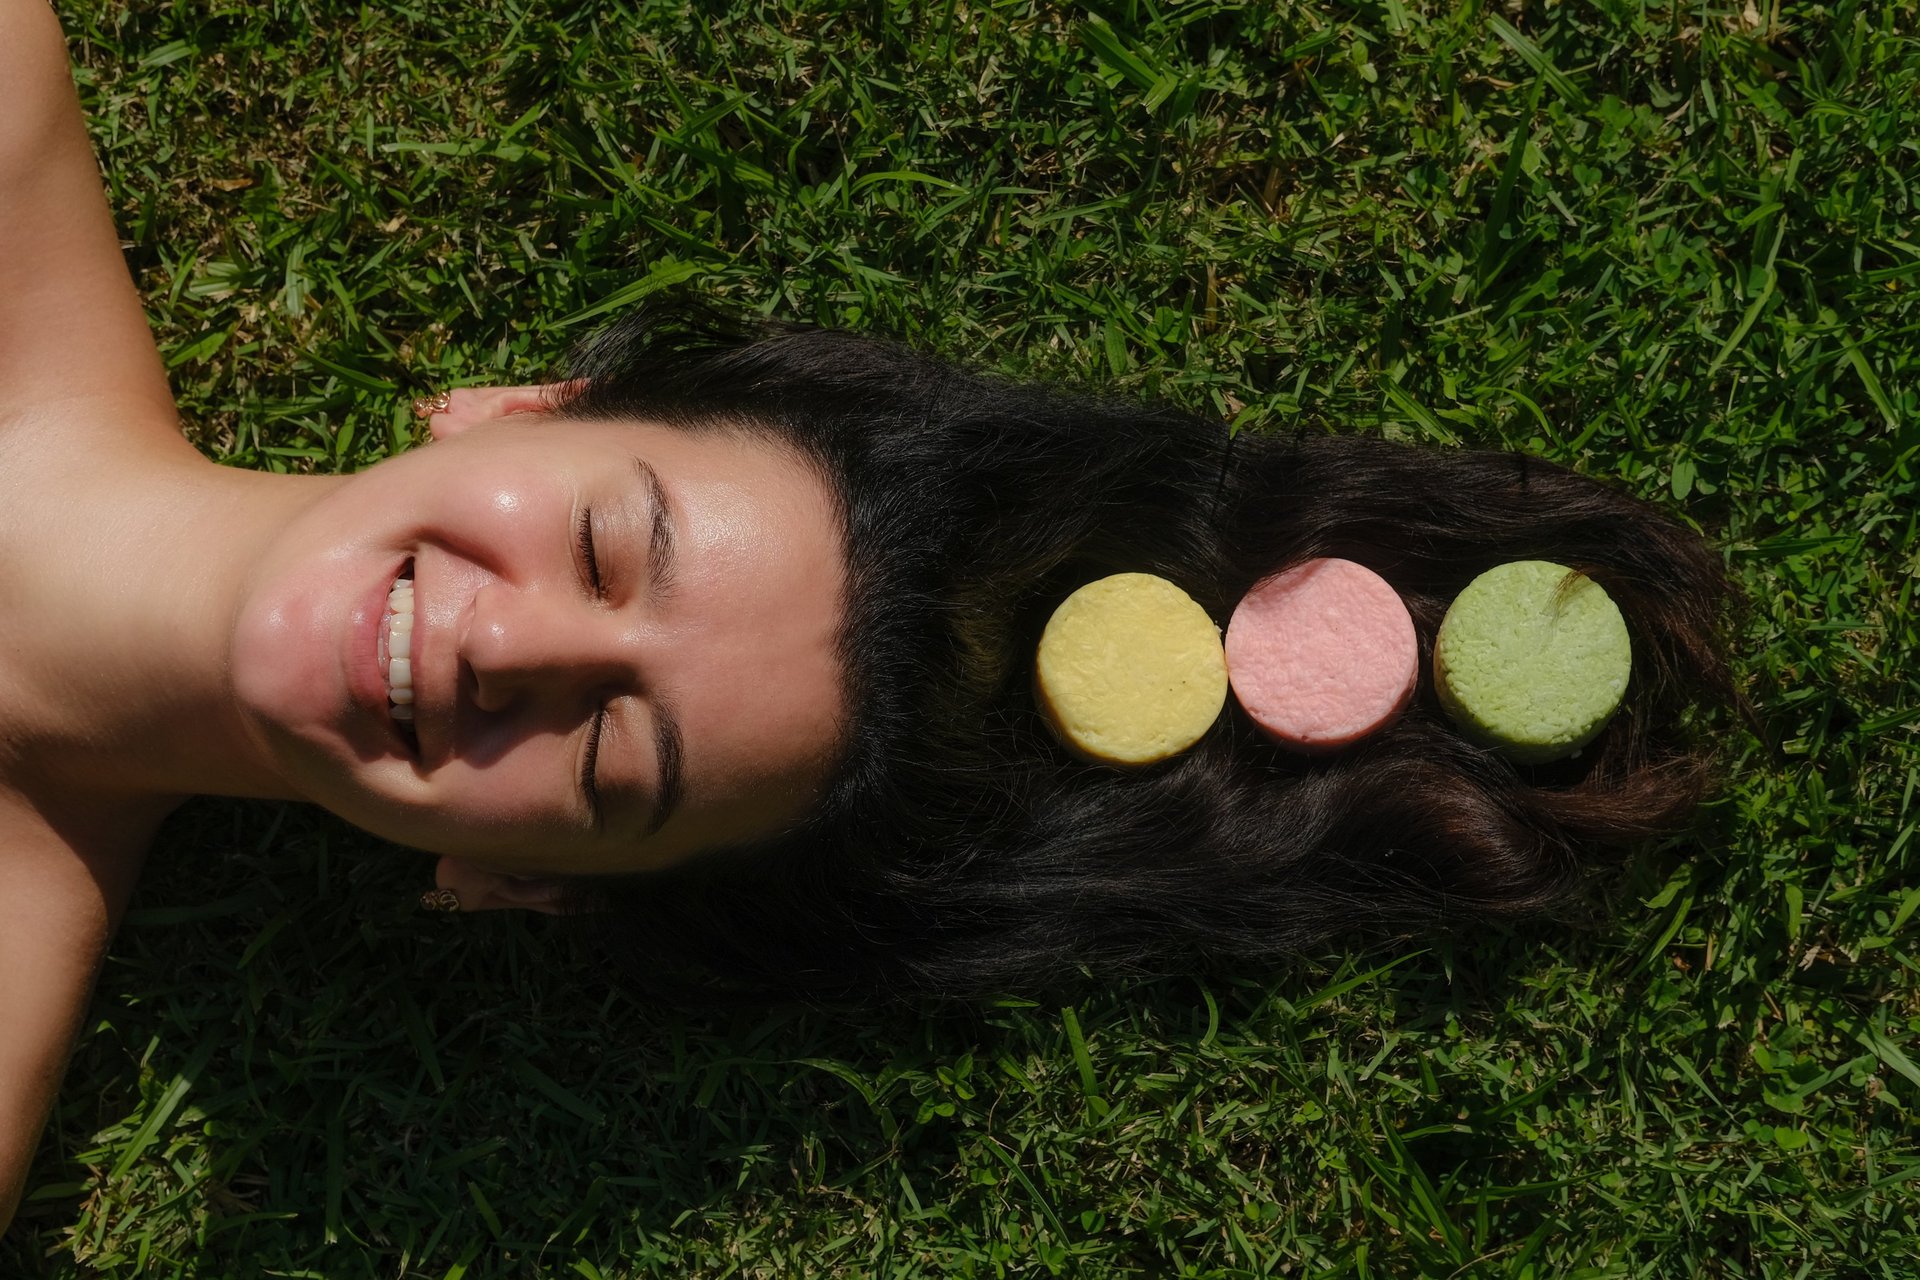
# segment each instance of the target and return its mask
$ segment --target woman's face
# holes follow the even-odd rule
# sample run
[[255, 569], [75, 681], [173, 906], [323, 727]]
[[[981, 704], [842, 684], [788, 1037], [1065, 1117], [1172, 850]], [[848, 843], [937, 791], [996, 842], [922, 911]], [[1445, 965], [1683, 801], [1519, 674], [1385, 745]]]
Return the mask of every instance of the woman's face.
[[[768, 834], [797, 818], [820, 795], [843, 723], [841, 671], [833, 649], [842, 614], [844, 556], [840, 521], [828, 482], [781, 444], [752, 435], [520, 415], [486, 420], [350, 478], [303, 510], [263, 552], [250, 578], [232, 641], [233, 680], [243, 708], [297, 793], [386, 838], [515, 876], [612, 874], [659, 868], [720, 843]], [[391, 715], [389, 591], [404, 572], [412, 577], [412, 734]]]

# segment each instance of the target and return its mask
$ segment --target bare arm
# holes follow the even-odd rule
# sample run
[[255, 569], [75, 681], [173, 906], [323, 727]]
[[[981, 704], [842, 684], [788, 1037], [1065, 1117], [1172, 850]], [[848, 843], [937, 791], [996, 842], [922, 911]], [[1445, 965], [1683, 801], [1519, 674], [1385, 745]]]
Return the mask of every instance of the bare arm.
[[[80, 111], [60, 25], [44, 0], [0, 0], [0, 443], [11, 424], [39, 413], [44, 420], [80, 416], [186, 449], [160, 359], [125, 264]], [[151, 826], [123, 815], [90, 833], [57, 829], [17, 796], [0, 786], [0, 1231], [11, 1221], [108, 940], [133, 888]]]
[[16, 1211], [27, 1172], [84, 1015], [105, 947], [130, 897], [144, 859], [144, 840], [115, 840], [111, 851], [82, 853], [9, 797], [0, 811], [0, 1234]]
[[72, 401], [139, 424], [138, 430], [174, 432], [175, 412], [165, 373], [123, 258], [70, 74], [66, 46], [58, 21], [44, 0], [0, 0], [0, 425], [10, 413]]

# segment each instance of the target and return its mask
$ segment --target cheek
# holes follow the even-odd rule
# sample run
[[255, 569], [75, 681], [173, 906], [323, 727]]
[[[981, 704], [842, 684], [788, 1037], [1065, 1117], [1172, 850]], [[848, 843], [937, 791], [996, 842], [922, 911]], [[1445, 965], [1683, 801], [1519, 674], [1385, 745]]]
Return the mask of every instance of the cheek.
[[522, 530], [552, 512], [555, 503], [570, 504], [570, 492], [551, 456], [510, 454], [504, 456], [451, 460], [446, 465], [398, 474], [394, 477], [403, 500], [449, 524], [504, 532]]
[[439, 545], [459, 558], [496, 572], [519, 559], [522, 550], [546, 548], [543, 532], [563, 536], [572, 493], [552, 464], [519, 456], [460, 456], [458, 440], [396, 457], [367, 474], [368, 482], [356, 495], [355, 518], [400, 538]]
[[478, 766], [466, 760], [450, 761], [422, 778], [411, 764], [389, 761], [343, 763], [304, 743], [289, 742], [285, 755], [298, 759], [306, 796], [358, 826], [396, 843], [436, 854], [516, 856], [565, 844], [575, 838], [578, 822], [567, 805], [566, 766], [548, 744], [545, 752], [526, 746], [490, 758]]
[[465, 761], [448, 762], [435, 772], [431, 779], [435, 825], [477, 835], [516, 833], [522, 836], [538, 833], [554, 835], [566, 830], [570, 815], [566, 765], [554, 750], [518, 749], [476, 768]]

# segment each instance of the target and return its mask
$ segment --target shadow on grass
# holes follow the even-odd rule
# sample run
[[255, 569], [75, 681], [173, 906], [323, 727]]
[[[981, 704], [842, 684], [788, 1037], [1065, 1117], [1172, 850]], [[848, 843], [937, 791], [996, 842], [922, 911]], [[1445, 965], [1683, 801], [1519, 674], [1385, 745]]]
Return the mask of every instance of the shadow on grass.
[[[856, 1019], [792, 1007], [694, 1014], [648, 1008], [611, 989], [555, 922], [501, 913], [454, 919], [418, 911], [428, 860], [369, 840], [316, 811], [272, 805], [195, 802], [170, 823], [111, 955], [18, 1224], [0, 1254], [9, 1274], [132, 1274], [302, 1272], [331, 1275], [492, 1275], [583, 1260], [604, 1271], [689, 1260], [707, 1240], [714, 1266], [757, 1218], [799, 1236], [846, 1197], [894, 1199], [901, 1219], [946, 1217], [966, 1185], [1001, 1176], [1033, 1213], [1096, 1230], [1115, 1205], [1149, 1186], [1169, 1217], [1219, 1211], [1180, 1171], [1210, 1141], [1239, 1168], [1275, 1162], [1277, 1198], [1291, 1179], [1321, 1176], [1332, 1150], [1392, 1188], [1521, 1185], [1534, 1153], [1513, 1122], [1562, 1090], [1561, 1079], [1498, 1083], [1450, 1056], [1516, 1030], [1513, 1008], [1537, 1002], [1541, 986], [1636, 963], [1627, 921], [1582, 935], [1546, 925], [1328, 953], [1264, 977], [1089, 986], [1064, 1007], [1017, 1002]], [[1556, 1024], [1533, 1051], [1586, 1075], [1632, 1036], [1633, 1007], [1591, 1007], [1584, 1038]], [[1124, 1132], [1144, 1180], [1132, 1188], [1101, 1162], [1062, 1168], [1062, 1150], [1103, 1148]]]

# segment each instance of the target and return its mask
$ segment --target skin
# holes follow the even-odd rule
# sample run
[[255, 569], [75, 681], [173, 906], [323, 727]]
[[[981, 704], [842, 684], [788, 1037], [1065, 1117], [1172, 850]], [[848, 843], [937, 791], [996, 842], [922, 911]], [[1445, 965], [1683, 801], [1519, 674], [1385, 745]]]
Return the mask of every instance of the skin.
[[[284, 477], [214, 466], [187, 443], [101, 192], [55, 19], [39, 0], [0, 3], [0, 382], [0, 724], [0, 1075], [0, 1229], [9, 1221], [100, 962], [161, 820], [189, 795], [216, 794], [311, 801], [400, 844], [440, 855], [435, 880], [459, 893], [463, 909], [553, 909], [559, 876], [628, 873], [670, 866], [719, 843], [772, 833], [800, 817], [825, 782], [844, 715], [834, 641], [842, 614], [843, 536], [830, 485], [776, 442], [732, 432], [682, 433], [651, 423], [567, 421], [539, 412], [539, 388], [465, 389], [431, 423], [433, 443], [351, 477]], [[386, 588], [410, 559], [416, 583], [417, 755], [392, 726], [374, 648]], [[667, 707], [682, 729], [684, 782], [677, 812], [656, 830], [660, 762], [653, 729]], [[672, 592], [662, 593], [652, 534], [655, 493], [640, 464], [660, 481], [676, 551]], [[596, 821], [578, 782], [587, 734], [604, 708], [596, 772], [603, 809]], [[601, 581], [594, 585], [577, 537], [587, 512]]]
[[[372, 467], [299, 510], [243, 572], [228, 659], [241, 718], [293, 792], [395, 841], [523, 876], [656, 870], [721, 843], [764, 835], [802, 816], [830, 770], [841, 716], [836, 641], [842, 573], [839, 526], [826, 482], [787, 451], [751, 434], [693, 434], [647, 423], [554, 421], [523, 412], [530, 390], [455, 394], [452, 411], [435, 419], [436, 444]], [[371, 709], [355, 701], [351, 667], [373, 661], [373, 635], [386, 590], [404, 560], [411, 560], [416, 604], [412, 657], [419, 759], [396, 740], [383, 695]], [[660, 769], [654, 721], [669, 706], [683, 733], [686, 786], [676, 812], [655, 832]], [[650, 543], [655, 496], [640, 467], [658, 476], [674, 556], [666, 597]], [[591, 722], [606, 708], [597, 754], [598, 822], [579, 783]], [[579, 540], [591, 533], [598, 588]]]

